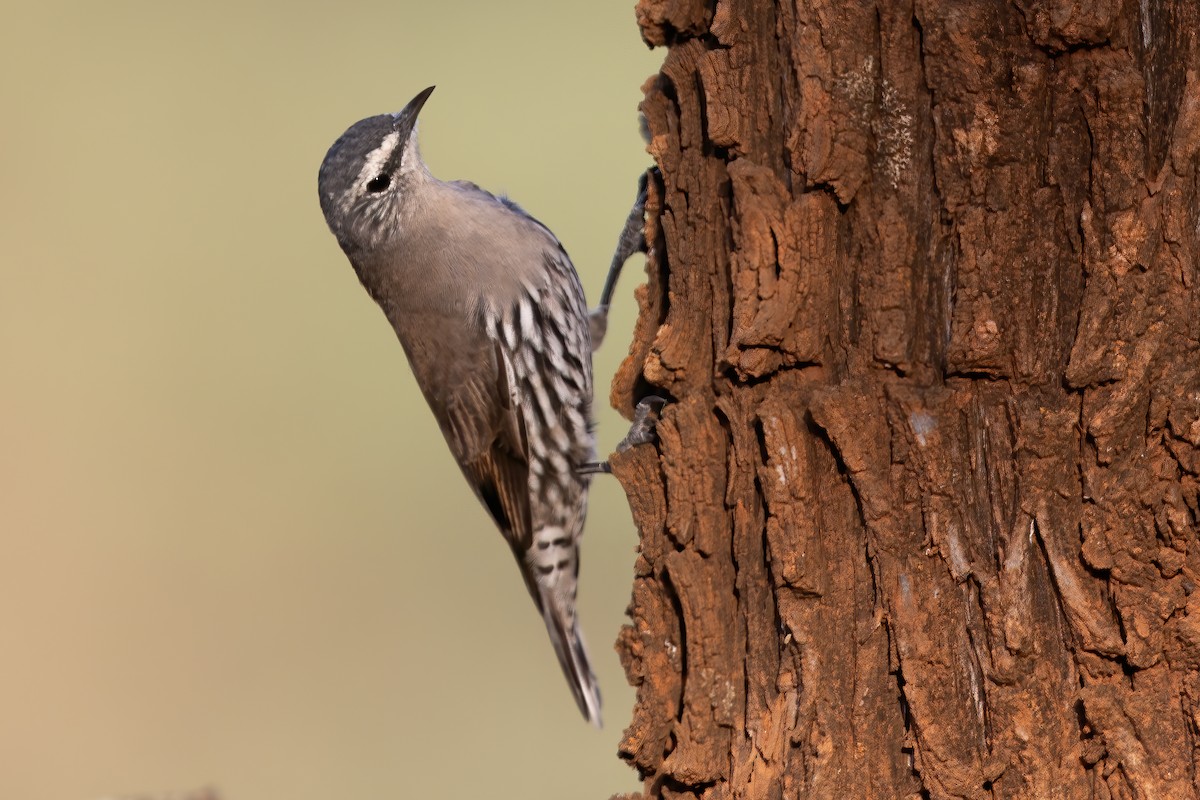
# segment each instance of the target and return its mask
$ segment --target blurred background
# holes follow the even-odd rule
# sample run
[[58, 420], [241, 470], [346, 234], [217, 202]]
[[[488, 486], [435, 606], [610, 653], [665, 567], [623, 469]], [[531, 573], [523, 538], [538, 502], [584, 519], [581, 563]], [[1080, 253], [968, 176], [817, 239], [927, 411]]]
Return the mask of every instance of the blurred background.
[[[584, 550], [580, 610], [605, 696], [606, 728], [598, 733], [581, 719], [510, 555], [454, 466], [385, 319], [362, 290], [319, 213], [315, 174], [328, 146], [357, 118], [401, 108], [422, 87], [438, 85], [421, 118], [422, 151], [433, 172], [508, 193], [561, 237], [594, 301], [642, 169], [648, 164], [635, 119], [641, 84], [662, 61], [640, 42], [631, 1], [513, 0], [504, 3], [9, 2], [0, 36], [0, 681], [0, 799], [91, 800], [215, 789], [223, 800], [425, 797], [604, 798], [638, 785], [614, 752], [634, 700], [612, 648], [628, 600], [636, 539], [622, 493], [613, 479], [596, 482]], [[607, 405], [608, 384], [633, 327], [633, 287], [643, 280], [640, 258], [625, 271], [605, 348], [596, 358], [600, 451], [608, 453], [628, 427]]]

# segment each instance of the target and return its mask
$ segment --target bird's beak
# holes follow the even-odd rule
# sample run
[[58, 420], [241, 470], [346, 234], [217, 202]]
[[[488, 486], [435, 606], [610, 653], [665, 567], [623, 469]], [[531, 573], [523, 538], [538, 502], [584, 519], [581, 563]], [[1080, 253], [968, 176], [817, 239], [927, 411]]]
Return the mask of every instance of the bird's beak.
[[401, 143], [407, 141], [416, 123], [418, 114], [427, 100], [434, 90], [435, 86], [430, 86], [421, 92], [415, 97], [400, 111], [393, 114], [393, 128], [400, 136]]

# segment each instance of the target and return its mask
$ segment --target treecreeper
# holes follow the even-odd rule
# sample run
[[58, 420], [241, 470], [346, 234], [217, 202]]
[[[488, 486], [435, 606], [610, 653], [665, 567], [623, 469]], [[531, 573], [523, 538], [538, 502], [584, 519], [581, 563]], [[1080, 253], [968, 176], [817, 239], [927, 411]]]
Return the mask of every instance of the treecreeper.
[[[325, 219], [361, 281], [396, 332], [419, 386], [463, 475], [508, 542], [532, 599], [543, 617], [553, 647], [583, 716], [598, 727], [601, 723], [601, 696], [575, 612], [580, 550], [591, 474], [605, 470], [594, 456], [592, 352], [603, 337], [615, 276], [628, 256], [643, 248], [644, 184], [621, 237], [599, 308], [589, 314], [579, 276], [561, 244], [551, 231], [506, 197], [491, 194], [471, 182], [438, 180], [422, 162], [417, 143], [417, 116], [434, 89], [430, 86], [398, 112], [369, 117], [352, 124], [330, 147], [319, 170], [319, 197]], [[623, 446], [639, 443], [649, 435], [645, 424]], [[643, 418], [653, 408], [639, 406]]]

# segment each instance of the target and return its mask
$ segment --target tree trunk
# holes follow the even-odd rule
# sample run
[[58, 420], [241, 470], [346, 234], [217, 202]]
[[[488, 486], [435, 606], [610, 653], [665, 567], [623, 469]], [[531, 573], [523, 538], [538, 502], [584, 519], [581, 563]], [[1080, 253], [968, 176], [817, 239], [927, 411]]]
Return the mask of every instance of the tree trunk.
[[617, 645], [639, 699], [620, 752], [645, 778], [644, 798], [1191, 798], [1200, 794], [1200, 541], [1197, 536], [1200, 459], [1200, 180], [1200, 7], [1195, 0], [921, 0], [898, 2], [641, 0], [636, 13], [646, 42], [668, 48], [662, 72], [646, 83], [643, 107], [660, 176], [651, 186], [646, 226], [651, 249], [631, 354], [614, 381], [613, 404], [626, 411], [645, 393], [669, 396], [656, 444], [613, 458], [642, 537], [628, 624]]

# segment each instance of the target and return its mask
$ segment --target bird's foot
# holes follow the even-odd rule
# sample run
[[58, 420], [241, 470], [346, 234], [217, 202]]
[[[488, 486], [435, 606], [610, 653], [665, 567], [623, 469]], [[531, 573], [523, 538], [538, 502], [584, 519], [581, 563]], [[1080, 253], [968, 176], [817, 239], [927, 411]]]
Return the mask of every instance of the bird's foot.
[[656, 439], [656, 429], [660, 416], [661, 410], [667, 402], [666, 398], [656, 395], [650, 395], [640, 400], [635, 408], [634, 419], [627, 435], [616, 447], [618, 454], [639, 445], [653, 443]]
[[609, 308], [616, 284], [625, 263], [635, 253], [648, 251], [645, 236], [645, 208], [647, 196], [647, 184], [650, 170], [646, 170], [639, 179], [637, 197], [619, 237], [617, 245], [601, 295], [600, 301], [596, 308], [591, 311], [589, 317], [592, 347], [593, 352], [598, 349], [606, 334]]
[[[634, 420], [627, 435], [616, 447], [616, 452], [621, 453], [639, 445], [653, 443], [656, 439], [656, 429], [662, 407], [667, 403], [667, 399], [655, 394], [642, 399], [635, 408]], [[583, 463], [576, 468], [579, 475], [611, 474], [611, 467], [608, 461]]]

